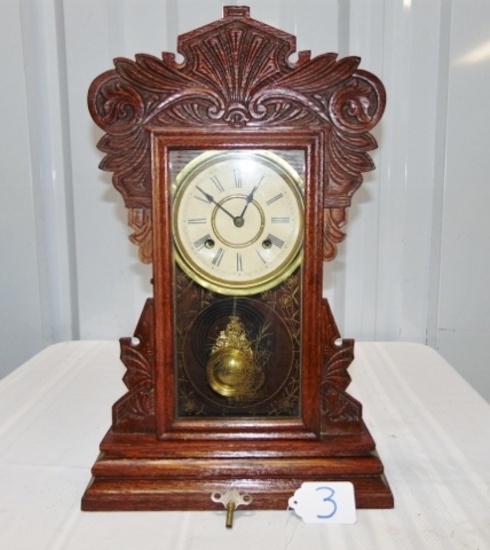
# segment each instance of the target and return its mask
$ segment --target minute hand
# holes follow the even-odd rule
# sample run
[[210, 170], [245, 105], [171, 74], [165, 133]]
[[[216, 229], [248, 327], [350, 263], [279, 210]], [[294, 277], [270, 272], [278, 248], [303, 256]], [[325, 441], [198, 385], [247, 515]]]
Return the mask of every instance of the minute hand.
[[208, 202], [214, 204], [234, 220], [236, 216], [234, 216], [220, 204], [215, 200], [213, 196], [203, 190], [198, 186], [195, 187], [204, 195], [204, 196]]

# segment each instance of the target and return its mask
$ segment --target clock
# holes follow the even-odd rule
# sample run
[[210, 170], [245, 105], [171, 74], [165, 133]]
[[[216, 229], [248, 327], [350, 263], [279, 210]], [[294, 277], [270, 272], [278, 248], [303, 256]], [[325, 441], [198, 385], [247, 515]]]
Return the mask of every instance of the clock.
[[303, 225], [302, 181], [294, 169], [278, 155], [269, 151], [231, 150], [232, 151], [202, 153], [187, 165], [177, 177], [175, 182], [173, 212], [173, 229], [176, 259], [183, 270], [198, 283], [219, 293], [230, 295], [252, 295], [274, 287], [288, 277], [297, 267], [301, 260]]
[[144, 306], [133, 336], [121, 338], [121, 358], [126, 368], [124, 380], [128, 390], [112, 407], [112, 424], [103, 441], [81, 504], [84, 510], [200, 510], [226, 508], [229, 516], [238, 505], [258, 509], [283, 509], [303, 481], [353, 481], [357, 507], [393, 507], [393, 499], [374, 441], [362, 418], [362, 405], [346, 392], [350, 379], [347, 370], [354, 356], [354, 341], [341, 337], [322, 287], [324, 265], [335, 258], [351, 197], [362, 182], [362, 172], [374, 169], [368, 152], [377, 145], [369, 132], [379, 122], [385, 106], [385, 89], [375, 76], [358, 68], [360, 58], [324, 54], [312, 59], [309, 52], [300, 52], [296, 62], [289, 61], [295, 50], [295, 37], [251, 18], [247, 7], [227, 6], [222, 19], [179, 37], [178, 48], [185, 61], [179, 64], [172, 53], [164, 53], [161, 59], [141, 53], [134, 60], [116, 58], [115, 67], [96, 78], [89, 89], [89, 109], [94, 121], [106, 132], [98, 146], [106, 154], [100, 168], [113, 172], [113, 184], [122, 194], [141, 261], [153, 265], [153, 293]]

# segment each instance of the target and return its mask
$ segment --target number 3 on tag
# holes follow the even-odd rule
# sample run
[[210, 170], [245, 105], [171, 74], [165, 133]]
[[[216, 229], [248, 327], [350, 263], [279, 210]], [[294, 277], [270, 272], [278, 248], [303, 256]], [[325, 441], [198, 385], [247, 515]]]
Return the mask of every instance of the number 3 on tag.
[[356, 517], [355, 497], [353, 484], [350, 482], [304, 482], [302, 485], [289, 500], [289, 507], [307, 523], [355, 523]]

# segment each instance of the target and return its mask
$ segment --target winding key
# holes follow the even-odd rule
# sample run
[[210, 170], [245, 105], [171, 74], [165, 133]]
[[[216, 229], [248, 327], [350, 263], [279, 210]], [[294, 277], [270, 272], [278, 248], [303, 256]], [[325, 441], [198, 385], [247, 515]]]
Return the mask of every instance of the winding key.
[[253, 499], [250, 494], [243, 494], [235, 489], [230, 489], [223, 492], [217, 491], [213, 492], [211, 496], [212, 502], [222, 503], [227, 512], [226, 519], [226, 527], [231, 528], [233, 524], [234, 511], [241, 505], [249, 505]]

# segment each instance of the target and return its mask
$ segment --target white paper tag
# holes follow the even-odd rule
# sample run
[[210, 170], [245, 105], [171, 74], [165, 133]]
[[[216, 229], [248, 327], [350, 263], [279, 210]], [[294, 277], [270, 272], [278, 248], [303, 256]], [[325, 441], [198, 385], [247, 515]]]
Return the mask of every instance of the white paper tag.
[[336, 523], [351, 524], [356, 522], [356, 513], [354, 488], [352, 482], [303, 482], [302, 487], [295, 491], [294, 495], [289, 500], [289, 507], [293, 509], [297, 515], [301, 517], [305, 523]]

